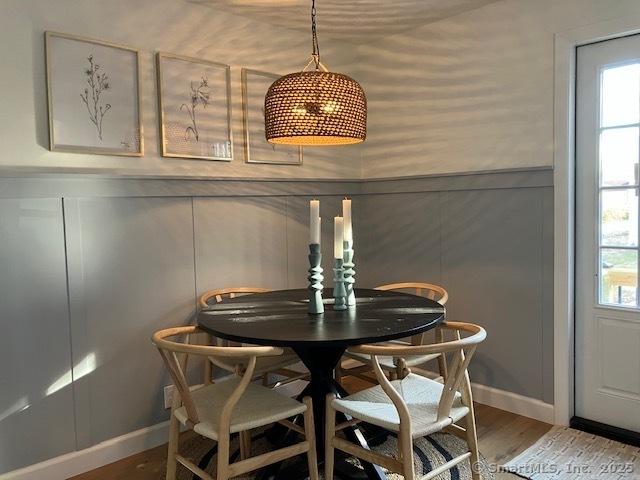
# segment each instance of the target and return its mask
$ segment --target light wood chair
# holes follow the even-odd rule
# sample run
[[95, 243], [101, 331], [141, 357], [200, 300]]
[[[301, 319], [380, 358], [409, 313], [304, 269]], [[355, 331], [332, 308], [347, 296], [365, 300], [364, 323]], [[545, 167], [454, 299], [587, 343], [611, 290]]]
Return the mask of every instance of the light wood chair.
[[[206, 480], [225, 480], [306, 452], [311, 480], [318, 478], [312, 403], [310, 398], [306, 397], [300, 402], [280, 394], [271, 389], [252, 383], [258, 358], [281, 355], [283, 350], [277, 347], [259, 346], [211, 346], [191, 343], [200, 331], [195, 325], [165, 329], [155, 333], [151, 339], [158, 349], [175, 385], [175, 390], [171, 414], [166, 480], [175, 480], [178, 462], [199, 477]], [[201, 435], [218, 442], [216, 479], [178, 452], [180, 423]], [[277, 422], [281, 423], [303, 435], [305, 439], [301, 442], [256, 456], [250, 457], [250, 430]], [[190, 386], [185, 375], [189, 356], [221, 359], [229, 365], [241, 361], [246, 362], [241, 375], [232, 375], [215, 383], [211, 383], [211, 377], [205, 376], [203, 385]], [[241, 460], [230, 464], [230, 435], [240, 433]], [[304, 429], [285, 419], [300, 414], [304, 415]], [[184, 343], [169, 339], [176, 336], [185, 336]]]
[[[326, 430], [325, 479], [333, 480], [334, 448], [404, 475], [407, 480], [415, 479], [413, 452], [413, 439], [444, 430], [466, 439], [469, 451], [434, 469], [425, 476], [420, 476], [421, 480], [429, 480], [467, 459], [471, 462], [473, 480], [481, 480], [476, 468], [479, 457], [471, 389], [467, 368], [477, 347], [486, 337], [486, 331], [477, 325], [455, 322], [446, 322], [441, 327], [455, 332], [455, 340], [431, 345], [408, 346], [375, 344], [355, 347], [349, 350], [370, 356], [379, 385], [340, 399], [331, 394], [327, 398]], [[336, 435], [336, 412], [341, 412], [357, 420], [376, 425], [397, 434], [399, 451], [396, 458], [387, 456], [364, 449]], [[404, 378], [392, 381], [388, 380], [378, 360], [380, 356], [404, 357], [414, 355], [444, 354], [449, 353], [453, 358], [445, 385], [414, 373], [407, 367]], [[455, 424], [465, 418], [465, 428]], [[468, 332], [470, 336], [461, 339], [460, 332]]]
[[[261, 377], [263, 381], [263, 385], [272, 387], [285, 385], [294, 381], [308, 379], [308, 373], [296, 371], [288, 368], [301, 361], [293, 350], [285, 348], [282, 355], [258, 358], [255, 370], [255, 375]], [[218, 304], [222, 303], [226, 300], [235, 298], [239, 296], [269, 292], [269, 289], [258, 287], [232, 287], [230, 288], [217, 289], [208, 291], [201, 295], [199, 299], [199, 305], [201, 309], [205, 310], [213, 304]], [[227, 371], [232, 371], [230, 366], [218, 359], [212, 358], [211, 363]], [[286, 379], [271, 383], [269, 378], [270, 374], [277, 375]], [[224, 346], [232, 345], [235, 343], [221, 339], [217, 339], [219, 345]], [[240, 362], [238, 366], [242, 369], [247, 367]], [[234, 364], [233, 368], [237, 368]]]
[[[446, 356], [438, 354], [416, 355], [405, 357], [379, 356], [378, 360], [381, 367], [392, 379], [398, 378], [406, 367], [410, 367], [417, 373], [426, 374], [426, 372], [418, 367], [437, 358], [439, 373], [442, 379], [446, 379], [447, 373]], [[425, 297], [435, 301], [444, 306], [448, 299], [448, 292], [442, 287], [434, 284], [415, 282], [407, 282], [382, 285], [374, 288], [378, 290], [391, 291], [408, 291], [416, 295]], [[343, 376], [352, 375], [370, 382], [373, 380], [370, 375], [373, 371], [369, 356], [357, 352], [349, 351], [344, 355], [346, 360], [336, 372], [339, 382]], [[422, 345], [424, 341], [424, 333], [407, 338], [387, 343], [394, 345]], [[441, 328], [435, 328], [435, 341], [440, 344], [444, 339]], [[351, 367], [345, 365], [352, 362], [356, 360], [361, 364]]]

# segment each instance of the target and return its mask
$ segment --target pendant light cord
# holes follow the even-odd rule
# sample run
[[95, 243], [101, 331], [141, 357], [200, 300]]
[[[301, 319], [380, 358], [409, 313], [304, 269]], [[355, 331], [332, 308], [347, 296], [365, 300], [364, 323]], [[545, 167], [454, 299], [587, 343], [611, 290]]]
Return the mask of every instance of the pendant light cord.
[[320, 53], [318, 40], [317, 36], [317, 32], [316, 15], [317, 15], [316, 8], [316, 0], [312, 0], [311, 16], [312, 26], [311, 24], [312, 36], [312, 55], [315, 66], [316, 71], [320, 69]]

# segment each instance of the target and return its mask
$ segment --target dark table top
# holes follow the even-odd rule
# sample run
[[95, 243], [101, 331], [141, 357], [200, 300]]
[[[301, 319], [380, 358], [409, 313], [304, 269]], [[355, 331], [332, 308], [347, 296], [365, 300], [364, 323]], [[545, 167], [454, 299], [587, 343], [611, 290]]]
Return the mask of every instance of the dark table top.
[[325, 313], [313, 316], [307, 312], [309, 292], [305, 289], [276, 291], [233, 298], [200, 312], [197, 319], [199, 326], [215, 336], [238, 342], [285, 347], [345, 347], [402, 338], [430, 330], [444, 321], [444, 307], [431, 299], [397, 292], [362, 289], [356, 289], [357, 307], [342, 311], [333, 311], [332, 306], [333, 298], [325, 299]]

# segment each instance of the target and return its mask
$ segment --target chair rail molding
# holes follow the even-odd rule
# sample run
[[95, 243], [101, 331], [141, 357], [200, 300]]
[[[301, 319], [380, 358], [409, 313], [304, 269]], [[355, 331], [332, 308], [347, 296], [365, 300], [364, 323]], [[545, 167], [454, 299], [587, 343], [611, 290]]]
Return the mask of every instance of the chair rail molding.
[[575, 260], [575, 110], [576, 48], [582, 45], [640, 33], [640, 16], [635, 15], [614, 19], [556, 33], [554, 41], [554, 418], [557, 425], [568, 425], [574, 411], [574, 361], [575, 301], [574, 282]]

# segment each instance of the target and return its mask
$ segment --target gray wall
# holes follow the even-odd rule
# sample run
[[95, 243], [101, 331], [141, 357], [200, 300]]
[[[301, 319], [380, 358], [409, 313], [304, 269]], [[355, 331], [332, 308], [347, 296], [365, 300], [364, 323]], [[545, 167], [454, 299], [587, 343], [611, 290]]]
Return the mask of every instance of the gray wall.
[[189, 322], [195, 310], [197, 295], [208, 289], [235, 284], [250, 284], [278, 288], [305, 286], [308, 198], [321, 197], [325, 253], [331, 250], [331, 217], [340, 212], [340, 199], [346, 192], [354, 196], [358, 278], [362, 287], [397, 280], [425, 280], [443, 284], [451, 292], [450, 316], [483, 324], [489, 329], [489, 339], [478, 355], [472, 374], [474, 381], [551, 402], [552, 342], [551, 331], [552, 195], [550, 170], [388, 181], [338, 182], [199, 181], [65, 178], [0, 179], [0, 316], [3, 328], [0, 347], [0, 372], [0, 473], [96, 443], [167, 419], [160, 388], [168, 383], [159, 358], [149, 341], [151, 332], [164, 326]]

